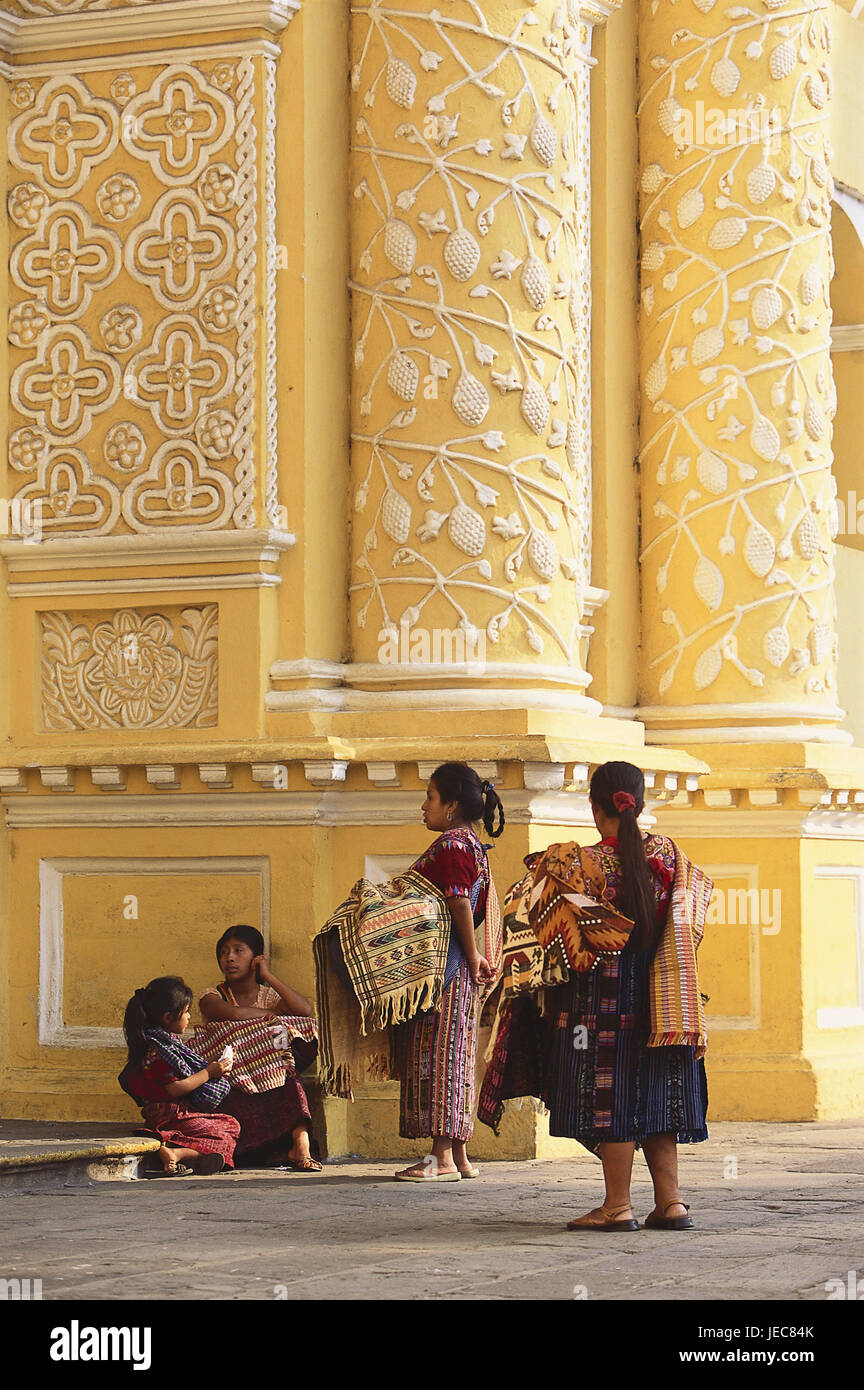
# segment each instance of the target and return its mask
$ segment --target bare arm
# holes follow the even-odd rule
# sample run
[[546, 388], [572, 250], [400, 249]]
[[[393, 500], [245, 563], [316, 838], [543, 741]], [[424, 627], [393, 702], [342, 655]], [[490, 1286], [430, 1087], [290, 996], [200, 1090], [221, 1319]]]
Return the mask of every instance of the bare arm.
[[478, 951], [475, 936], [475, 925], [469, 899], [464, 896], [455, 896], [447, 899], [456, 936], [465, 955], [472, 981], [476, 985], [484, 983], [492, 978], [492, 972], [488, 963]]
[[298, 992], [279, 980], [271, 971], [265, 957], [256, 958], [259, 974], [262, 982], [277, 992], [284, 1006], [277, 1011], [281, 1014], [311, 1017], [314, 1011], [308, 1000]]
[[219, 1059], [189, 1077], [166, 1084], [165, 1089], [167, 1095], [174, 1100], [195, 1091], [209, 1080], [224, 1076], [231, 1068], [231, 1064], [225, 1060]]

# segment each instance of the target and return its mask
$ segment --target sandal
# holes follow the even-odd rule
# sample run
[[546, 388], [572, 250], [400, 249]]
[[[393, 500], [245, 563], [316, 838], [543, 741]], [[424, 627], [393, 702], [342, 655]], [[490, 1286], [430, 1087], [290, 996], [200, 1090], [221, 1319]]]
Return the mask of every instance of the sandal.
[[193, 1169], [183, 1164], [178, 1163], [175, 1167], [168, 1169], [160, 1166], [158, 1169], [154, 1168], [144, 1170], [143, 1177], [149, 1179], [155, 1179], [193, 1176]]
[[678, 1199], [674, 1199], [664, 1206], [662, 1218], [651, 1213], [644, 1222], [646, 1228], [672, 1230], [681, 1230], [693, 1228], [694, 1224], [689, 1215], [670, 1217], [665, 1216], [671, 1206], [683, 1206], [686, 1214], [690, 1209], [689, 1205]]
[[462, 1179], [472, 1179], [479, 1178], [480, 1174], [480, 1169], [470, 1166], [463, 1169], [459, 1169]]
[[451, 1182], [462, 1181], [463, 1173], [459, 1170], [443, 1173], [422, 1171], [418, 1172], [409, 1169], [393, 1174], [396, 1181], [420, 1183], [429, 1182]]
[[283, 1162], [277, 1165], [277, 1169], [281, 1171], [288, 1170], [302, 1173], [319, 1172], [323, 1170], [323, 1165], [315, 1158], [310, 1156], [309, 1158], [301, 1160], [293, 1160], [286, 1157]]
[[613, 1219], [622, 1212], [630, 1210], [632, 1213], [632, 1207], [628, 1204], [610, 1212], [603, 1206], [593, 1210], [567, 1223], [566, 1229], [570, 1231], [593, 1230], [608, 1232], [615, 1231], [624, 1231], [631, 1232], [639, 1230], [639, 1224], [632, 1216], [628, 1219], [619, 1220]]
[[198, 1176], [213, 1175], [222, 1171], [225, 1167], [225, 1161], [222, 1155], [215, 1153], [207, 1153], [200, 1156], [195, 1162], [192, 1168], [193, 1173]]

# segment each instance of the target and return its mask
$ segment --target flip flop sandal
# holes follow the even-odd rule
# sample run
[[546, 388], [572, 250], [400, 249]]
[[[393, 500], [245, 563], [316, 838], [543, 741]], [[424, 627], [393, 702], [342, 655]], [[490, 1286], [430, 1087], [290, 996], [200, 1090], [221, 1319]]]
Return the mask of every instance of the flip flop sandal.
[[480, 1169], [473, 1167], [459, 1170], [462, 1178], [467, 1180], [479, 1178], [480, 1174]]
[[155, 1179], [193, 1176], [193, 1169], [183, 1164], [178, 1164], [172, 1169], [145, 1169], [143, 1177], [149, 1179]]
[[452, 1173], [429, 1174], [423, 1173], [414, 1174], [403, 1172], [394, 1174], [394, 1178], [398, 1181], [419, 1183], [430, 1182], [456, 1182], [462, 1179], [462, 1173], [458, 1170]]
[[672, 1217], [667, 1217], [665, 1214], [671, 1206], [682, 1206], [688, 1214], [690, 1209], [689, 1205], [680, 1201], [675, 1200], [666, 1204], [664, 1208], [664, 1215], [660, 1217], [649, 1215], [644, 1222], [646, 1228], [670, 1230], [683, 1230], [693, 1228], [694, 1222], [688, 1215]]

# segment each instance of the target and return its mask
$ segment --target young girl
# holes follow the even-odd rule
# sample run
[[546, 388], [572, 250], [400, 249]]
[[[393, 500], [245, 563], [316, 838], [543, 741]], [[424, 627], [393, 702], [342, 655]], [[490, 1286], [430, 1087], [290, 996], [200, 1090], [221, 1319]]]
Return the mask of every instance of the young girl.
[[161, 1168], [145, 1173], [152, 1178], [216, 1173], [231, 1162], [241, 1126], [233, 1116], [216, 1112], [231, 1090], [224, 1077], [231, 1069], [231, 1063], [223, 1058], [208, 1064], [183, 1044], [181, 1035], [189, 1027], [192, 992], [180, 977], [159, 977], [135, 992], [125, 1010], [124, 1031], [128, 1047], [128, 1062], [118, 1078], [120, 1085], [139, 1105], [149, 1130], [159, 1136]]
[[[259, 930], [244, 923], [227, 928], [216, 945], [216, 956], [224, 978], [222, 984], [204, 991], [198, 1002], [205, 1021], [242, 1020], [288, 1016], [312, 1018], [313, 1008], [307, 999], [274, 975], [264, 954], [264, 939]], [[284, 1165], [303, 1173], [319, 1173], [323, 1167], [310, 1150], [311, 1115], [306, 1095], [298, 1076], [288, 1076], [283, 1086], [257, 1094], [246, 1094], [234, 1087], [225, 1106], [240, 1122], [242, 1133], [237, 1155], [240, 1165]], [[298, 1071], [305, 1070], [317, 1053], [317, 1043], [295, 1038], [292, 1046]]]

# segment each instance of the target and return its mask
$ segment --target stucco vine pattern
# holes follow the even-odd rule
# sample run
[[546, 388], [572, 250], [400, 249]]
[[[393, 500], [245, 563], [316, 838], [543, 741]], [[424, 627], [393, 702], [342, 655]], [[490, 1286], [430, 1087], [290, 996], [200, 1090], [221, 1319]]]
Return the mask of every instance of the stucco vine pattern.
[[590, 24], [601, 12], [543, 0], [481, 5], [468, 0], [392, 5], [375, 2], [352, 10], [354, 404], [353, 443], [355, 565], [354, 620], [374, 637], [380, 628], [436, 622], [484, 633], [500, 656], [578, 667], [584, 593], [590, 579], [589, 202], [588, 99]]
[[643, 564], [647, 598], [648, 701], [776, 701], [816, 713], [836, 711], [833, 540], [836, 527], [830, 439], [836, 400], [830, 361], [830, 149], [828, 119], [831, 94], [829, 6], [822, 0], [760, 0], [748, 6], [730, 6], [710, 0], [652, 0], [641, 11], [640, 64], [643, 400]]

